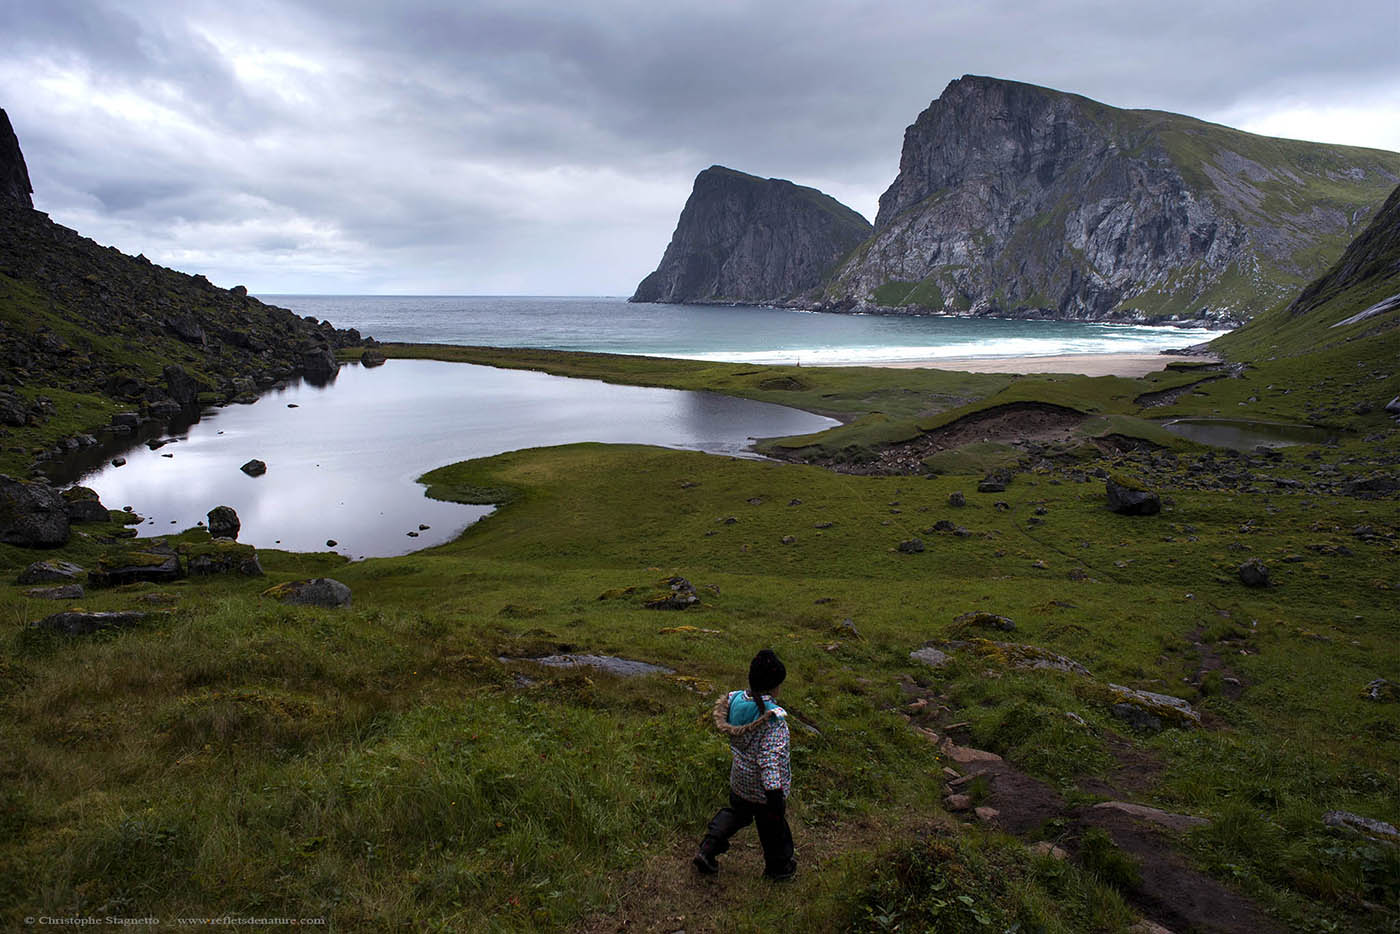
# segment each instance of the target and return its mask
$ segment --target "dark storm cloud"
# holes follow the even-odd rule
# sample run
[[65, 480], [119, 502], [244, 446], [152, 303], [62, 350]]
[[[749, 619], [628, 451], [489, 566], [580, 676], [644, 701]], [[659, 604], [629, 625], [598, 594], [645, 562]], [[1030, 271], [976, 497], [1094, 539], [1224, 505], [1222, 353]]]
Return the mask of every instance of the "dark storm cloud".
[[1155, 3], [1031, 2], [976, 3], [596, 0], [587, 4], [349, 0], [148, 1], [0, 0], [8, 37], [0, 63], [0, 105], [8, 108], [29, 159], [39, 205], [60, 220], [124, 248], [272, 289], [625, 292], [656, 262], [695, 173], [713, 162], [822, 187], [868, 214], [897, 169], [902, 131], [953, 77], [966, 73], [998, 75], [1073, 91], [1119, 106], [1172, 110], [1225, 122], [1254, 122], [1271, 132], [1396, 148], [1400, 4], [1387, 0], [1354, 3], [1340, 16], [1312, 2]]

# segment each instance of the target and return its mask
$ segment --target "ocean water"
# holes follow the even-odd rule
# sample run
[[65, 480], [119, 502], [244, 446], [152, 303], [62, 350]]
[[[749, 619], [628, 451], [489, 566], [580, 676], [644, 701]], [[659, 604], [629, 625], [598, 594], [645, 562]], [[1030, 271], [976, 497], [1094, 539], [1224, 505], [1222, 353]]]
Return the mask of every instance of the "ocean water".
[[349, 296], [265, 295], [262, 300], [388, 341], [542, 348], [769, 364], [831, 365], [930, 360], [952, 357], [996, 357], [1157, 351], [1188, 346], [1218, 336], [1220, 331], [1095, 323], [814, 313], [772, 308], [681, 305], [631, 304], [617, 297]]

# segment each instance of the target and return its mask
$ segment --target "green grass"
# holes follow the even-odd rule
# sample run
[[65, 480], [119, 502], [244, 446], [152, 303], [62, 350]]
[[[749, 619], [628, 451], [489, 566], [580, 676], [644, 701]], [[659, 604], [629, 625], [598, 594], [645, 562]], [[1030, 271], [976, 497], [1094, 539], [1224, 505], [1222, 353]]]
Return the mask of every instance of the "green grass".
[[[1022, 842], [942, 816], [939, 751], [900, 716], [910, 684], [947, 707], [971, 737], [1075, 802], [1095, 801], [1126, 748], [1156, 769], [1133, 798], [1212, 820], [1182, 843], [1185, 856], [1296, 929], [1385, 931], [1396, 875], [1392, 850], [1323, 827], [1320, 814], [1334, 807], [1393, 821], [1400, 738], [1393, 708], [1364, 699], [1361, 686], [1379, 675], [1394, 679], [1394, 583], [1383, 574], [1400, 552], [1393, 502], [1279, 490], [1248, 496], [1200, 485], [1187, 468], [1199, 449], [1162, 431], [1160, 416], [1246, 410], [1289, 421], [1393, 385], [1394, 330], [1311, 341], [1283, 317], [1223, 342], [1235, 354], [1278, 343], [1237, 378], [1205, 382], [1168, 408], [1141, 409], [1141, 394], [1190, 385], [1201, 374], [1181, 367], [1140, 380], [1054, 376], [1016, 378], [917, 370], [763, 367], [544, 351], [388, 345], [386, 352], [678, 388], [705, 388], [839, 415], [845, 426], [781, 443], [791, 451], [871, 451], [993, 408], [1033, 402], [1083, 414], [1074, 441], [1027, 472], [1020, 448], [981, 442], [930, 459], [931, 477], [858, 477], [797, 464], [743, 460], [639, 446], [587, 444], [515, 452], [432, 470], [421, 481], [435, 498], [501, 505], [452, 543], [401, 557], [348, 563], [335, 554], [259, 553], [267, 578], [219, 577], [88, 591], [89, 610], [151, 609], [141, 598], [161, 591], [174, 606], [127, 630], [71, 639], [27, 627], [61, 607], [0, 584], [0, 922], [38, 914], [319, 915], [343, 929], [540, 930], [672, 912], [698, 931], [776, 929], [1125, 931], [1135, 917], [1118, 891], [1132, 889], [1132, 867], [1116, 849], [1087, 840], [1077, 865], [1031, 855]], [[802, 870], [792, 886], [774, 890], [744, 876], [758, 867], [743, 847], [726, 858], [726, 898], [716, 899], [687, 875], [690, 849], [724, 796], [727, 748], [705, 725], [714, 694], [741, 683], [748, 657], [764, 644], [778, 649], [791, 673], [781, 699], [810, 729], [794, 726], [794, 821]], [[1384, 416], [1335, 413], [1349, 433], [1337, 447], [1293, 450], [1268, 469], [1282, 478], [1383, 462]], [[1113, 716], [1110, 682], [1180, 696], [1197, 706], [1206, 727], [1137, 735]], [[973, 609], [1012, 617], [1023, 651], [976, 642], [937, 673], [910, 661], [909, 651], [930, 641], [971, 638], [954, 619]], [[676, 674], [635, 680], [536, 666], [527, 658], [560, 651], [614, 654], [669, 666]], [[1110, 514], [1096, 471], [1136, 475], [1150, 467], [1167, 500], [1160, 517]], [[351, 610], [287, 607], [259, 594], [284, 581], [330, 575], [354, 588]], [[647, 610], [645, 600], [670, 575], [691, 579], [703, 599], [684, 614]], [[83, 527], [56, 556], [97, 567], [116, 525]], [[1091, 674], [1018, 669], [1015, 659], [1037, 649], [1067, 655]], [[1021, 466], [1004, 493], [978, 495], [965, 474]], [[1115, 455], [1103, 438], [1146, 439], [1180, 460]], [[1248, 590], [1234, 573], [1247, 556], [1273, 568], [1274, 586]], [[40, 554], [0, 545], [0, 572], [10, 580]], [[1371, 297], [1365, 289], [1320, 312], [1333, 321]], [[206, 533], [174, 537], [187, 553], [208, 549]], [[922, 554], [897, 550], [909, 538], [925, 541]], [[970, 534], [935, 531], [946, 518]], [[1206, 651], [1222, 664], [1201, 675]]]
[[[880, 917], [952, 924], [1042, 919], [1046, 930], [1120, 929], [1129, 912], [1091, 873], [1036, 862], [1013, 842], [943, 830], [934, 854], [952, 853], [950, 881], [934, 889], [929, 852], [913, 828], [937, 808], [937, 752], [897, 716], [900, 675], [929, 683], [970, 719], [974, 740], [1067, 790], [1111, 765], [1102, 736], [1120, 730], [1091, 685], [1111, 681], [1170, 691], [1190, 669], [1190, 632], [1230, 613], [1260, 652], [1231, 662], [1252, 684], [1241, 700], [1186, 693], [1226, 729], [1129, 739], [1168, 764], [1158, 802], [1195, 813], [1225, 812], [1262, 775], [1295, 776], [1272, 797], [1244, 798], [1258, 821], [1308, 821], [1333, 805], [1385, 817], [1397, 758], [1393, 733], [1337, 734], [1336, 722], [1381, 723], [1385, 712], [1359, 697], [1394, 636], [1367, 568], [1393, 558], [1394, 544], [1354, 542], [1352, 560], [1295, 566], [1274, 592], [1249, 592], [1228, 576], [1239, 527], [1258, 510], [1232, 495], [1178, 492], [1168, 515], [1140, 521], [1107, 513], [1100, 484], [1051, 483], [1052, 476], [1022, 476], [1003, 494], [947, 508], [960, 479], [875, 478], [651, 448], [589, 444], [519, 452], [436, 470], [426, 479], [438, 494], [494, 492], [509, 503], [452, 543], [404, 557], [347, 564], [334, 555], [261, 554], [268, 578], [178, 582], [174, 614], [122, 633], [75, 639], [30, 636], [21, 625], [55, 608], [6, 586], [0, 606], [9, 626], [0, 753], [9, 841], [0, 852], [14, 913], [112, 910], [326, 915], [342, 927], [553, 928], [610, 908], [638, 873], [683, 873], [685, 854], [722, 798], [726, 751], [704, 726], [712, 693], [737, 683], [755, 646], [774, 645], [790, 667], [783, 700], [822, 731], [794, 730], [799, 849], [809, 870], [775, 903], [761, 890], [707, 910], [720, 928], [796, 914], [816, 928], [881, 925]], [[1093, 679], [962, 662], [936, 677], [906, 659], [912, 647], [955, 632], [954, 616], [974, 608], [1010, 615], [1019, 627], [1008, 638], [1062, 652], [1091, 668]], [[1205, 866], [1243, 865], [1285, 917], [1308, 908], [1335, 915], [1380, 884], [1364, 853], [1323, 881], [1234, 853], [1241, 844], [1212, 836], [1196, 849]], [[497, 660], [556, 651], [608, 652], [674, 667], [677, 676], [631, 681]], [[336, 612], [282, 606], [256, 595], [277, 581], [328, 573], [353, 586], [354, 609]], [[1306, 547], [1315, 510], [1283, 495], [1248, 547], [1267, 561]], [[702, 604], [682, 615], [645, 610], [639, 597], [598, 598], [680, 573], [701, 588]], [[131, 608], [153, 585], [90, 593], [91, 609]], [[1387, 526], [1390, 504], [1349, 501], [1345, 521]], [[924, 535], [922, 528], [948, 516], [974, 531], [968, 539]], [[1292, 751], [1269, 769], [1238, 757], [1277, 747]], [[846, 837], [870, 821], [888, 823], [879, 843]], [[90, 563], [104, 549], [88, 539], [63, 553]], [[900, 555], [894, 546], [915, 535], [930, 543], [924, 554]], [[0, 558], [13, 572], [31, 556], [8, 548]], [[1028, 529], [1024, 518], [1047, 503], [1046, 526]], [[836, 632], [843, 618], [855, 620], [860, 640]], [[827, 895], [838, 879], [851, 898]]]

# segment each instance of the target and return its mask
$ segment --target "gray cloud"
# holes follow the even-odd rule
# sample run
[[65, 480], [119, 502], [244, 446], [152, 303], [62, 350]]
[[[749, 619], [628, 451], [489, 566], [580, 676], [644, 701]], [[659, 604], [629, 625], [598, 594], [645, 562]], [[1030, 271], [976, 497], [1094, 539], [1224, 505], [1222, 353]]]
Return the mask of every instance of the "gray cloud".
[[9, 46], [0, 61], [0, 93], [29, 159], [37, 205], [92, 237], [222, 281], [269, 291], [627, 292], [660, 256], [695, 172], [714, 162], [819, 186], [867, 214], [897, 169], [902, 131], [951, 79], [965, 73], [991, 74], [1074, 91], [1118, 106], [1162, 109], [1304, 137], [1400, 149], [1400, 7], [1391, 0], [1364, 0], [1340, 17], [1311, 2], [1112, 4], [1088, 0], [950, 4], [739, 0], [660, 4], [635, 0], [474, 2], [281, 0], [105, 2], [0, 0]]

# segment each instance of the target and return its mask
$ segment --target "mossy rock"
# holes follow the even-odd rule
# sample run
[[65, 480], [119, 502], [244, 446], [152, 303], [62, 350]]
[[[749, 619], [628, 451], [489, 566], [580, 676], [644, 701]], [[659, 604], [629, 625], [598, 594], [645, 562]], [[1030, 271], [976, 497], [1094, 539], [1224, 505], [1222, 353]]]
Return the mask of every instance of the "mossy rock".
[[148, 549], [131, 549], [108, 552], [99, 557], [96, 567], [89, 571], [89, 583], [95, 587], [111, 587], [142, 581], [165, 582], [182, 578], [184, 573], [179, 555], [169, 548], [155, 547]]
[[187, 571], [191, 575], [237, 574], [256, 577], [264, 575], [255, 547], [225, 539], [215, 539], [208, 542], [182, 544], [178, 550], [185, 558]]

